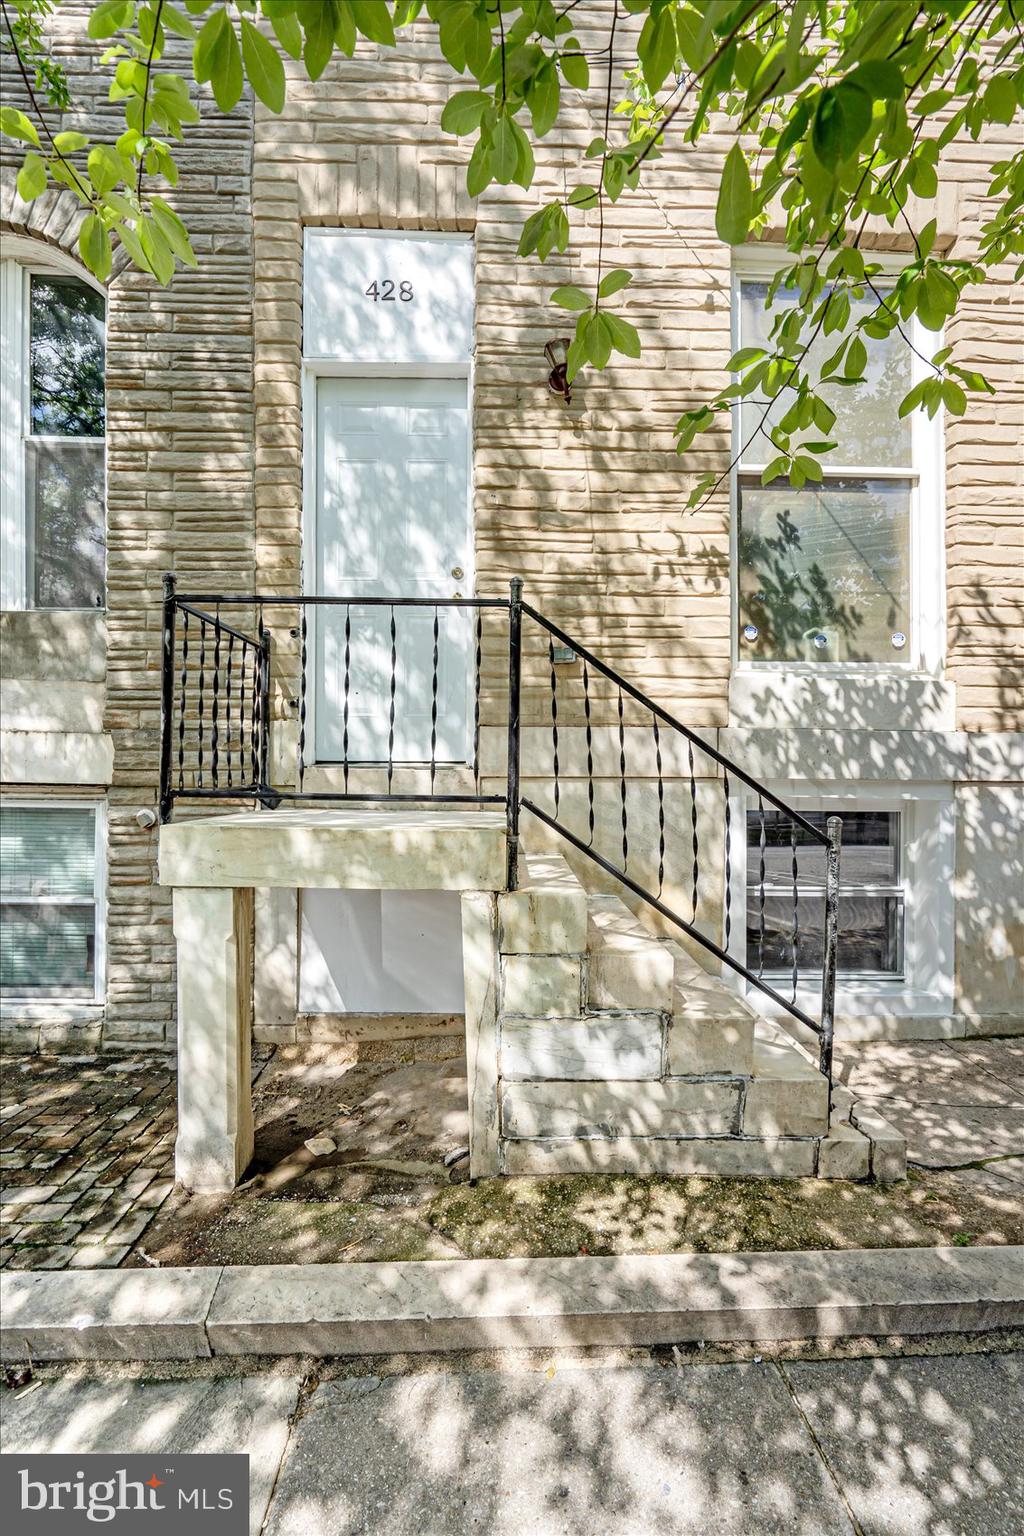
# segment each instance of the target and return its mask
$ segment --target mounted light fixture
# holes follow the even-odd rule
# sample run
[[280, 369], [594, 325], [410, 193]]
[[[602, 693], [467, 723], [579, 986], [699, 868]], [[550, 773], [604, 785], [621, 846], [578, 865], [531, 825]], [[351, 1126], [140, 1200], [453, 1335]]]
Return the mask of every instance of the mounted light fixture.
[[561, 396], [567, 405], [571, 400], [571, 386], [567, 378], [567, 356], [571, 338], [563, 337], [550, 339], [545, 345], [544, 351], [551, 368], [548, 378], [549, 389], [554, 393]]

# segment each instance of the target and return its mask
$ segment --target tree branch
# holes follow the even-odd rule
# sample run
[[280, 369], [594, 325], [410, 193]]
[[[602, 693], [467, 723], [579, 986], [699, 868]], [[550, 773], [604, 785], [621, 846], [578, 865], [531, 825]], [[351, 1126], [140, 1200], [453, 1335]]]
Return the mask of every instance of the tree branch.
[[53, 155], [64, 165], [75, 182], [82, 197], [90, 206], [94, 206], [94, 198], [90, 188], [82, 181], [77, 169], [69, 159], [57, 148], [53, 134], [44, 116], [18, 45], [9, 17], [6, 3], [0, 0], [0, 7], [21, 77], [34, 112], [44, 133], [50, 144]]

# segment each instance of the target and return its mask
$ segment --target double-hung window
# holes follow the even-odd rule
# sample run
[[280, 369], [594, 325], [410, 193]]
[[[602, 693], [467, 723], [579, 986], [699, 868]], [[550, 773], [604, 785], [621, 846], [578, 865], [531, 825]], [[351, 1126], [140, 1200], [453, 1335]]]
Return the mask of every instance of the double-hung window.
[[[821, 971], [824, 949], [825, 849], [781, 813], [766, 807], [763, 812], [747, 810], [746, 925], [747, 964], [768, 976], [785, 977], [792, 971], [794, 941], [802, 977]], [[837, 968], [845, 978], [901, 979], [904, 973], [904, 889], [902, 812], [844, 807], [837, 811], [802, 810], [801, 815], [824, 832], [828, 815], [841, 814], [843, 822]], [[794, 855], [798, 873], [795, 905], [793, 873]]]
[[63, 270], [36, 270], [14, 259], [0, 264], [3, 346], [2, 370], [3, 412], [2, 514], [3, 608], [79, 609], [102, 607], [105, 599], [105, 305], [102, 294], [83, 279]]
[[103, 987], [104, 826], [101, 807], [87, 804], [28, 804], [11, 800], [0, 805], [0, 993], [5, 1001], [100, 1000]]
[[[777, 454], [767, 435], [792, 403], [785, 391], [771, 403], [751, 397], [736, 407], [736, 526], [738, 663], [819, 667], [823, 665], [934, 668], [941, 620], [934, 612], [941, 595], [941, 576], [930, 569], [936, 561], [938, 440], [934, 428], [916, 413], [900, 421], [899, 404], [914, 382], [914, 354], [899, 331], [870, 345], [864, 384], [821, 389], [837, 416], [829, 438], [838, 446], [822, 458], [823, 480], [796, 491], [785, 477], [762, 485], [762, 471]], [[774, 314], [795, 302], [794, 291], [781, 289], [767, 312], [768, 276], [739, 273], [735, 282], [736, 346], [773, 346], [768, 336]], [[818, 336], [807, 354], [812, 371], [836, 348], [837, 336]], [[876, 309], [878, 301], [870, 292], [852, 303], [851, 325]], [[814, 441], [824, 434], [812, 428], [802, 439]]]

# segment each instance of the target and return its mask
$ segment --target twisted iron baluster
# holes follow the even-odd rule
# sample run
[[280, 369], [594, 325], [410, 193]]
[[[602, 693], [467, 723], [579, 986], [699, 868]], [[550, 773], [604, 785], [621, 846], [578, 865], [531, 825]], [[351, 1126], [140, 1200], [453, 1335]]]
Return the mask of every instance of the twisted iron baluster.
[[394, 608], [392, 604], [390, 612], [391, 665], [389, 711], [388, 756], [387, 783], [388, 793], [391, 794], [394, 766], [394, 733], [396, 702], [397, 632]]
[[184, 747], [186, 724], [187, 698], [189, 613], [187, 608], [182, 608], [182, 658], [180, 692], [180, 705], [178, 725], [178, 790], [184, 789], [184, 768], [185, 752]]
[[232, 697], [234, 633], [233, 629], [228, 632], [228, 642], [225, 687], [225, 735], [227, 744], [226, 757], [226, 778], [229, 789], [233, 784], [233, 749], [232, 726]]
[[[252, 763], [252, 783], [260, 783], [264, 776], [260, 766], [263, 761], [263, 642], [267, 632], [263, 619], [263, 603], [256, 610], [260, 618], [256, 626], [256, 638], [259, 642], [258, 649], [253, 657], [253, 672], [255, 676], [256, 691], [253, 697], [252, 726], [253, 758]], [[267, 687], [270, 687], [270, 679], [267, 679]]]
[[663, 776], [663, 766], [658, 718], [654, 715], [652, 716], [658, 789], [659, 862], [658, 867], [658, 897], [660, 898], [664, 890], [666, 841], [665, 834], [665, 796]]
[[238, 754], [238, 775], [240, 787], [245, 785], [246, 779], [245, 759], [246, 755], [246, 701], [249, 694], [247, 679], [247, 669], [249, 642], [243, 639], [240, 644], [239, 691], [239, 719], [237, 748]]
[[620, 781], [623, 868], [624, 872], [628, 870], [628, 826], [627, 807], [626, 764], [624, 722], [624, 704], [621, 686], [618, 691], [618, 726]]
[[[261, 713], [260, 704], [260, 649], [256, 647], [253, 656], [253, 674], [250, 701], [251, 716], [250, 729], [251, 781], [254, 787], [258, 785], [260, 777], [259, 766], [259, 725]], [[259, 634], [261, 644], [263, 631], [261, 608], [260, 613]]]
[[206, 620], [200, 619], [200, 636], [198, 682], [198, 726], [197, 787], [201, 790], [204, 786], [204, 698], [206, 647]]
[[586, 747], [588, 803], [588, 826], [589, 830], [588, 847], [593, 845], [595, 830], [595, 799], [593, 765], [593, 742], [591, 712], [591, 704], [589, 692], [589, 677], [587, 663], [583, 660], [583, 679]]
[[689, 784], [691, 800], [692, 848], [693, 853], [692, 876], [692, 920], [696, 920], [698, 900], [699, 856], [698, 825], [693, 745], [692, 741], [688, 741]]
[[766, 853], [766, 830], [765, 815], [762, 796], [758, 795], [759, 835], [759, 893], [758, 916], [758, 977], [762, 978], [764, 965]]
[[798, 872], [797, 829], [795, 821], [791, 826], [792, 872], [793, 892], [792, 958], [792, 1001], [795, 1002], [798, 982], [798, 955], [799, 933], [798, 904]]
[[432, 663], [431, 700], [430, 776], [430, 791], [433, 796], [435, 786], [438, 704], [439, 626], [438, 610], [435, 604], [433, 616], [433, 640]]
[[351, 642], [351, 605], [345, 604], [345, 625], [343, 703], [343, 760], [344, 788], [347, 795], [349, 787], [349, 713]]
[[475, 662], [473, 756], [474, 785], [479, 793], [480, 767], [481, 682], [483, 610], [478, 608], [476, 622], [476, 639]]
[[300, 683], [299, 706], [298, 761], [298, 789], [302, 792], [304, 783], [307, 705], [307, 642], [308, 638], [307, 609], [305, 603], [300, 603]]
[[212, 715], [211, 766], [213, 788], [219, 787], [219, 702], [220, 680], [221, 629], [220, 606], [218, 603], [215, 608], [214, 631], [214, 669], [212, 691]]
[[553, 637], [549, 637], [548, 648], [551, 702], [550, 706], [554, 785], [554, 815], [557, 820], [559, 810], [560, 794], [558, 736], [557, 681], [555, 665]]
[[732, 891], [731, 878], [732, 874], [731, 857], [732, 814], [731, 810], [729, 778], [727, 769], [723, 769], [723, 783], [725, 818], [725, 908], [724, 947], [728, 952], [730, 942], [732, 921]]

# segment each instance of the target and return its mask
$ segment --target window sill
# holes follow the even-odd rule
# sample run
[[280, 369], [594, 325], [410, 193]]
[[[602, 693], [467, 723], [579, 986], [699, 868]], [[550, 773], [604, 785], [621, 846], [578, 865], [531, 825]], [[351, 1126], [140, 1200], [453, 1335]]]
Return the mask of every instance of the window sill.
[[[874, 1019], [920, 1017], [947, 1017], [953, 1009], [953, 994], [942, 991], [926, 991], [901, 980], [880, 980], [876, 982], [867, 980], [844, 982], [837, 984], [835, 1010], [837, 1017]], [[759, 992], [756, 987], [748, 986], [745, 995], [768, 1018], [786, 1017], [786, 1010]], [[821, 1002], [820, 988], [797, 988], [796, 1004], [813, 1018], [819, 1017]]]
[[740, 662], [729, 679], [730, 728], [773, 728], [831, 730], [850, 732], [859, 730], [954, 731], [957, 722], [955, 685], [918, 669], [874, 664], [852, 667], [848, 664], [766, 663]]
[[103, 1015], [105, 1002], [93, 1000], [54, 997], [47, 999], [36, 998], [32, 1000], [4, 999], [0, 1004], [0, 1022], [33, 1024], [51, 1020], [57, 1011], [66, 1022], [94, 1022]]

